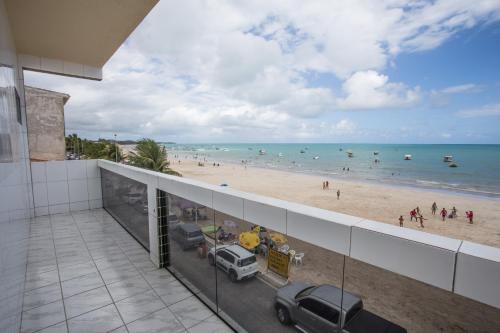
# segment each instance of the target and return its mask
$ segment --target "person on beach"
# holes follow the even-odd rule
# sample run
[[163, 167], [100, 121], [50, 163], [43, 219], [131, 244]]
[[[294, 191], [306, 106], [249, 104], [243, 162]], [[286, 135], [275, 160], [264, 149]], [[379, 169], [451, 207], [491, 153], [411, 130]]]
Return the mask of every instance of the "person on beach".
[[411, 212], [410, 210], [410, 221], [414, 221], [413, 220], [414, 217], [416, 222], [417, 220], [417, 214], [415, 209], [414, 208]]
[[339, 200], [340, 196], [340, 190], [338, 190], [337, 193], [337, 200]]
[[329, 183], [330, 182], [326, 181], [326, 189], [329, 189]]
[[437, 205], [435, 201], [432, 205], [431, 210], [433, 215], [435, 215], [437, 210]]
[[445, 221], [447, 215], [447, 211], [444, 207], [441, 211], [441, 213], [440, 213], [442, 217], [442, 221]]
[[424, 218], [422, 214], [419, 214], [418, 218], [419, 218], [420, 225], [423, 229], [424, 228], [423, 221], [424, 220], [428, 220]]
[[457, 210], [455, 206], [453, 206], [451, 216], [452, 214], [452, 218], [456, 218], [457, 216]]
[[323, 190], [325, 190], [326, 185], [324, 181], [322, 183]]
[[420, 210], [418, 205], [416, 208], [416, 212], [419, 216], [420, 214]]
[[404, 227], [403, 226], [404, 219], [402, 215], [400, 215], [399, 219], [399, 223], [400, 227]]
[[469, 223], [472, 224], [473, 224], [473, 211], [466, 211], [466, 217], [469, 219]]

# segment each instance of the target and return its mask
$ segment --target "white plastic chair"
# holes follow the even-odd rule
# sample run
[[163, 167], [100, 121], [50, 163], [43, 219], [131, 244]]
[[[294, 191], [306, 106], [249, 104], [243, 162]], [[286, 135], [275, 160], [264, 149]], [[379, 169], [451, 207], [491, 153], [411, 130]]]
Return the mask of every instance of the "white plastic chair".
[[295, 250], [289, 250], [288, 253], [290, 258], [290, 262], [292, 262], [294, 260], [296, 252]]
[[302, 264], [302, 260], [305, 254], [303, 253], [296, 253], [294, 257], [295, 265], [298, 265], [300, 261], [301, 266]]

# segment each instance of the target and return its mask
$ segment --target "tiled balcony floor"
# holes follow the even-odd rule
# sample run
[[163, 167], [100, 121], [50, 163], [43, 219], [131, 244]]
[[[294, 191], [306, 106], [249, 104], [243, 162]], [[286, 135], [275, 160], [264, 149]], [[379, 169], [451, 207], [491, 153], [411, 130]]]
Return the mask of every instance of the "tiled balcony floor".
[[21, 333], [36, 332], [68, 332], [72, 333], [115, 332], [232, 332], [229, 328], [165, 269], [156, 269], [150, 260], [149, 255], [106, 211], [100, 209], [69, 214], [36, 218], [31, 221], [28, 261], [21, 326]]

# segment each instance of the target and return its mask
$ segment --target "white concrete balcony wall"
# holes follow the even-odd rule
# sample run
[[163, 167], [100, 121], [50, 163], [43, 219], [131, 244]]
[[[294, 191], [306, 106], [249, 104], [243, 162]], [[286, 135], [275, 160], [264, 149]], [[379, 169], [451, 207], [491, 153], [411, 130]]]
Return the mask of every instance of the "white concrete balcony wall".
[[97, 160], [70, 160], [64, 161], [31, 162], [32, 172], [33, 192], [35, 211], [35, 216], [40, 216], [52, 214], [67, 213], [71, 211], [75, 211], [93, 209], [102, 207], [102, 200], [100, 170], [97, 165]]
[[458, 254], [456, 268], [454, 292], [461, 295], [495, 307], [500, 309], [500, 249], [466, 241], [463, 241]]
[[[454, 239], [382, 223], [262, 196], [242, 192], [225, 187], [216, 186], [193, 180], [144, 170], [107, 161], [99, 160], [98, 166], [126, 177], [141, 181], [168, 193], [176, 195], [216, 210], [288, 235], [306, 242], [392, 272], [495, 307], [500, 308], [500, 249]], [[155, 215], [150, 214], [150, 230], [157, 230]], [[150, 190], [148, 185], [148, 201], [152, 203], [149, 196], [154, 194], [156, 189]], [[150, 212], [155, 213], [155, 207], [150, 207]]]
[[456, 254], [462, 241], [449, 238], [373, 221], [365, 220], [353, 226], [351, 233], [351, 248], [350, 257], [426, 283], [449, 291], [453, 289], [455, 261]]

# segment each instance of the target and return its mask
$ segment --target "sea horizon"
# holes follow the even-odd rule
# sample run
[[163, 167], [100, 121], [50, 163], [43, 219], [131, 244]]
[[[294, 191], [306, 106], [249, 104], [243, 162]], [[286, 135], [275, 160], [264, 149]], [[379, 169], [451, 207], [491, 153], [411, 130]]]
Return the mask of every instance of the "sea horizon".
[[[425, 144], [331, 143], [196, 143], [184, 144], [165, 144], [170, 154], [187, 156], [212, 163], [234, 163], [257, 167], [324, 176], [356, 181], [365, 181], [390, 185], [437, 190], [493, 198], [500, 198], [500, 144]], [[454, 156], [452, 162], [444, 162], [443, 158], [448, 155]], [[404, 155], [412, 155], [411, 160], [405, 160]], [[353, 157], [349, 158], [346, 151], [352, 151]], [[457, 167], [450, 167], [450, 163], [456, 163]], [[259, 150], [264, 150], [265, 153], [259, 154]]]

